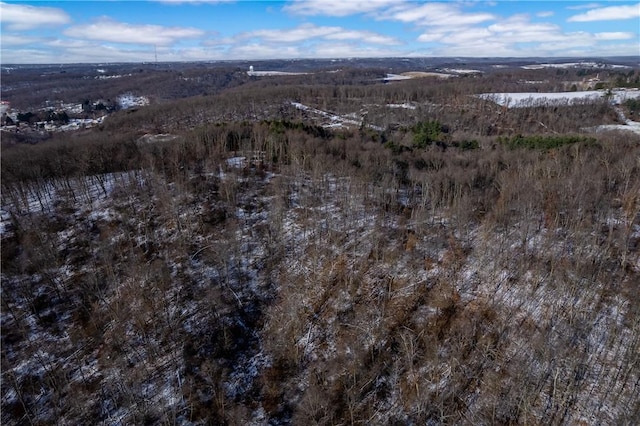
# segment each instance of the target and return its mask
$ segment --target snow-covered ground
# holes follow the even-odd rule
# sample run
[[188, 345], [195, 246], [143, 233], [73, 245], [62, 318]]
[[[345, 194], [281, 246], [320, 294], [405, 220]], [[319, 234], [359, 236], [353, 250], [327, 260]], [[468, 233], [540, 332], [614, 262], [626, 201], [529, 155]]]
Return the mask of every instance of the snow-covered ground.
[[457, 73], [430, 72], [415, 71], [405, 72], [401, 74], [396, 74], [388, 73], [386, 77], [381, 80], [386, 81], [400, 81], [413, 79], [418, 78], [434, 77], [444, 79], [454, 77]]
[[[289, 103], [296, 108], [328, 119], [329, 123], [322, 125], [327, 128], [336, 127], [361, 126], [364, 123], [360, 120], [357, 120], [318, 109], [310, 107], [301, 103], [293, 101]], [[383, 128], [372, 124], [366, 124], [366, 127], [379, 131], [383, 131]]]
[[92, 119], [70, 119], [68, 124], [60, 126], [55, 130], [64, 131], [69, 131], [76, 130], [84, 128], [88, 128], [103, 122], [106, 116], [107, 115]]
[[83, 105], [80, 103], [74, 103], [76, 104], [68, 103], [60, 103], [60, 108], [69, 113], [74, 114], [81, 114], [83, 111]]
[[[215, 199], [196, 198], [149, 172], [146, 188], [135, 174], [97, 176], [86, 184], [89, 198], [52, 188], [47, 200], [35, 187], [23, 202], [28, 212], [53, 215], [65, 199], [78, 212], [67, 216], [66, 227], [50, 235], [65, 253], [87, 253], [85, 266], [71, 263], [47, 270], [47, 280], [19, 274], [3, 280], [3, 300], [11, 309], [2, 309], [3, 330], [25, 329], [32, 337], [24, 345], [35, 350], [27, 355], [12, 343], [7, 363], [17, 383], [47, 383], [33, 406], [42, 408], [35, 419], [54, 423], [52, 394], [77, 399], [79, 413], [67, 410], [59, 424], [78, 424], [79, 416], [101, 416], [103, 424], [137, 424], [134, 417], [144, 403], [160, 412], [176, 413], [173, 424], [205, 424], [188, 420], [191, 404], [213, 407], [220, 399], [229, 410], [240, 401], [252, 404], [244, 424], [292, 424], [287, 416], [276, 422], [265, 401], [265, 382], [273, 381], [278, 401], [304, 406], [294, 398], [310, 397], [315, 380], [340, 394], [355, 388], [361, 397], [352, 402], [370, 410], [375, 423], [385, 424], [389, 418], [409, 418], [415, 411], [412, 401], [436, 401], [440, 392], [455, 392], [465, 403], [464, 411], [471, 417], [483, 415], [487, 403], [499, 408], [508, 402], [486, 400], [499, 394], [500, 376], [523, 387], [535, 380], [535, 399], [522, 418], [533, 419], [545, 411], [544, 403], [562, 404], [570, 396], [580, 396], [568, 415], [576, 417], [597, 413], [597, 420], [619, 420], [638, 380], [637, 368], [616, 365], [638, 344], [625, 318], [632, 318], [632, 305], [621, 294], [602, 301], [602, 278], [572, 276], [578, 258], [590, 263], [590, 250], [574, 255], [579, 239], [544, 227], [522, 233], [527, 224], [514, 222], [507, 230], [472, 229], [463, 236], [436, 211], [410, 217], [384, 210], [383, 201], [412, 209], [410, 188], [388, 188], [344, 174], [303, 172], [277, 175], [280, 186], [269, 188], [271, 178], [245, 177], [248, 155], [225, 158], [217, 165], [227, 173], [212, 180], [219, 189], [239, 183], [227, 222], [212, 228], [198, 219]], [[66, 332], [54, 336], [42, 322], [48, 311], [34, 315], [19, 288], [34, 288], [47, 296], [56, 294], [49, 281], [65, 294], [98, 275], [91, 316], [107, 319], [90, 339], [74, 332], [83, 327], [62, 315], [54, 318]], [[279, 377], [276, 362], [285, 354], [296, 354], [295, 373]], [[18, 405], [21, 397], [8, 383], [3, 402]], [[115, 269], [109, 282], [98, 274], [101, 262]], [[55, 384], [66, 391], [57, 393], [44, 379], [59, 377], [54, 372], [63, 372]], [[159, 263], [166, 269], [166, 276], [153, 272]], [[609, 399], [604, 383], [618, 397]], [[516, 388], [514, 399], [528, 395]], [[443, 339], [432, 330], [443, 326]], [[449, 321], [445, 321], [449, 307], [455, 307]], [[157, 253], [145, 260], [146, 250]], [[369, 359], [373, 364], [356, 370]]]
[[446, 73], [459, 74], [482, 74], [483, 72], [484, 71], [473, 69], [465, 69], [443, 68], [442, 71]]
[[17, 215], [36, 214], [46, 214], [55, 210], [58, 202], [65, 197], [71, 196], [78, 202], [85, 203], [90, 206], [94, 203], [104, 199], [119, 185], [129, 185], [136, 174], [135, 170], [130, 172], [101, 174], [63, 180], [59, 179], [50, 179], [37, 185], [30, 185], [20, 189], [6, 188], [2, 193], [2, 220], [7, 219], [6, 213], [10, 211]]
[[93, 78], [103, 80], [113, 79], [117, 79], [119, 78], [132, 76], [132, 74], [127, 74], [123, 75], [118, 74], [114, 75], [104, 75], [96, 76]]
[[390, 108], [395, 108], [406, 109], [415, 110], [417, 107], [411, 103], [407, 102], [400, 104], [387, 104], [386, 106]]
[[129, 94], [124, 94], [117, 97], [117, 103], [121, 109], [126, 109], [138, 106], [144, 106], [149, 104], [149, 98], [142, 96], [135, 96], [134, 94], [128, 93]]
[[137, 140], [137, 144], [150, 144], [155, 143], [168, 142], [177, 139], [177, 135], [167, 134], [146, 134], [142, 136]]
[[625, 116], [623, 111], [620, 108], [616, 107], [616, 111], [618, 115], [619, 120], [625, 124], [616, 124], [600, 125], [593, 128], [588, 128], [584, 130], [597, 132], [610, 131], [629, 131], [640, 135], [640, 123], [629, 119]]
[[305, 75], [309, 73], [298, 72], [294, 72], [272, 71], [253, 71], [251, 70], [246, 72], [250, 76], [262, 77], [263, 76], [282, 76], [301, 75]]
[[387, 76], [382, 80], [389, 81], [399, 81], [412, 79], [414, 77], [404, 75], [392, 74], [387, 74]]
[[[640, 99], [640, 90], [614, 90], [609, 93], [603, 90], [598, 91], [554, 92], [524, 92], [520, 93], [516, 92], [506, 93], [486, 93], [477, 96], [483, 99], [492, 101], [502, 106], [509, 108], [534, 107], [540, 106], [563, 105], [569, 105], [574, 102], [578, 102], [605, 99], [609, 96], [609, 100], [612, 104], [617, 105], [624, 103], [627, 99]], [[620, 119], [625, 124], [607, 124], [585, 129], [589, 131], [599, 132], [612, 130], [629, 131], [640, 135], [640, 123], [627, 119], [619, 108], [616, 108]]]
[[621, 124], [599, 125], [592, 129], [592, 130], [596, 132], [609, 131], [629, 131], [634, 133], [640, 135], [640, 122], [636, 122], [628, 120], [626, 124]]
[[[606, 99], [609, 94], [603, 90], [591, 91], [559, 92], [518, 92], [496, 93], [486, 93], [477, 95], [479, 98], [492, 101], [502, 106], [506, 106], [510, 108], [537, 106], [543, 106], [569, 104], [573, 102]], [[610, 101], [615, 104], [619, 104], [629, 99], [636, 98], [640, 98], [640, 91], [634, 90], [613, 90], [610, 95]]]

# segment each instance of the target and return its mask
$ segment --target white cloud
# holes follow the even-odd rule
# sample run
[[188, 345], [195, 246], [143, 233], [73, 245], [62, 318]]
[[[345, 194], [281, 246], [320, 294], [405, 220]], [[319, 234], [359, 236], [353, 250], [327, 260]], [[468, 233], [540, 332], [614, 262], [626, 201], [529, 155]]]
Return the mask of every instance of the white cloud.
[[587, 22], [609, 20], [616, 20], [635, 19], [640, 18], [640, 3], [632, 5], [612, 6], [601, 8], [593, 9], [581, 14], [575, 15], [568, 18], [567, 22]]
[[260, 43], [250, 43], [231, 48], [228, 52], [228, 57], [235, 59], [257, 59], [298, 58], [308, 56], [308, 54], [304, 54], [296, 47], [290, 46], [286, 47], [262, 44]]
[[7, 29], [14, 31], [30, 30], [44, 26], [57, 26], [69, 23], [71, 19], [67, 13], [60, 9], [48, 7], [43, 7], [27, 5], [22, 5], [0, 2], [0, 23], [7, 25]]
[[422, 34], [417, 38], [418, 41], [423, 43], [436, 42], [440, 41], [446, 36], [451, 33], [449, 31], [435, 30], [431, 31], [429, 31]]
[[487, 28], [493, 36], [498, 37], [503, 41], [513, 43], [521, 43], [550, 41], [559, 39], [564, 37], [559, 26], [548, 23], [531, 23], [526, 16], [517, 15], [501, 22], [491, 25]]
[[291, 29], [265, 30], [259, 30], [243, 33], [237, 39], [248, 39], [257, 38], [264, 42], [275, 43], [291, 43], [302, 42], [318, 38], [332, 40], [356, 40], [365, 41], [369, 43], [391, 45], [400, 43], [394, 38], [368, 31], [349, 30], [341, 27], [327, 26], [317, 26], [313, 24], [303, 24], [299, 26]]
[[[505, 17], [476, 10], [474, 1], [438, 2], [429, 3], [401, 0], [304, 0], [287, 2], [283, 9], [294, 15], [322, 15], [340, 17], [355, 14], [365, 14], [373, 25], [367, 30], [350, 28], [343, 19], [336, 25], [302, 24], [289, 28], [265, 29], [225, 35], [190, 27], [130, 24], [103, 18], [69, 27], [56, 39], [24, 35], [17, 31], [50, 25], [68, 25], [72, 19], [60, 9], [0, 3], [0, 16], [2, 20], [2, 62], [7, 63], [135, 62], [154, 60], [156, 47], [159, 61], [187, 61], [229, 59], [320, 58], [357, 57], [408, 56], [412, 55], [489, 57], [633, 55], [638, 52], [638, 34], [631, 29], [622, 27], [613, 32], [567, 32], [566, 28], [538, 18], [553, 15], [551, 11], [528, 15], [523, 14]], [[616, 19], [640, 17], [640, 4], [629, 6], [617, 5], [605, 7], [593, 4], [570, 7], [585, 12], [571, 17], [569, 21], [580, 22], [601, 19]], [[376, 31], [375, 21], [392, 21], [408, 30], [403, 37]], [[229, 0], [155, 0], [164, 3], [223, 3]], [[184, 48], [179, 42], [185, 39], [193, 39], [199, 46]], [[413, 38], [413, 43], [404, 42], [407, 35]]]
[[382, 57], [393, 56], [393, 51], [370, 46], [356, 46], [352, 44], [327, 44], [316, 46], [311, 53], [312, 56], [308, 56], [306, 57], [325, 58], [353, 58], [357, 57], [361, 58], [370, 57]]
[[[611, 40], [624, 40], [632, 38], [634, 34], [625, 32], [613, 33], [566, 32], [561, 26], [548, 22], [532, 22], [530, 15], [520, 14], [504, 18], [488, 13], [470, 13], [461, 8], [464, 3], [415, 3], [403, 3], [379, 14], [378, 18], [410, 23], [427, 28], [417, 38], [418, 42], [430, 44], [430, 54], [448, 56], [558, 56], [572, 52], [600, 48], [598, 43]], [[614, 16], [622, 11], [614, 7], [601, 9], [597, 17]], [[551, 10], [537, 13], [537, 17], [547, 17], [555, 14]], [[628, 50], [625, 54], [632, 54], [637, 51], [637, 46]], [[619, 49], [627, 48], [631, 45], [618, 45]], [[629, 9], [622, 9], [625, 13], [629, 13]]]
[[601, 4], [597, 3], [587, 3], [589, 4], [574, 5], [566, 7], [566, 9], [573, 10], [591, 9], [601, 7]]
[[[58, 43], [49, 43], [42, 49], [2, 49], [3, 63], [38, 63], [42, 64], [61, 63], [114, 62], [151, 62], [155, 60], [156, 51], [152, 48], [144, 49], [124, 49], [120, 47], [107, 46], [95, 43], [76, 41], [67, 46], [62, 40]], [[229, 56], [229, 51], [207, 48], [174, 49], [160, 46], [157, 50], [158, 61], [197, 61], [236, 58]]]
[[[205, 60], [228, 59], [228, 53], [222, 49], [216, 49], [195, 47], [193, 48], [165, 51], [158, 51], [157, 53], [159, 61], [172, 61], [176, 60], [183, 61], [200, 61]], [[171, 59], [176, 57], [180, 59]]]
[[471, 44], [449, 45], [441, 48], [437, 48], [432, 51], [432, 56], [454, 56], [477, 57], [492, 57], [503, 56], [508, 57], [529, 56], [530, 52], [526, 55], [505, 43], [493, 41], [489, 42], [484, 41]]
[[[34, 49], [5, 49], [3, 45], [0, 53], [2, 57], [2, 64], [38, 64], [57, 63], [68, 62], [58, 56], [53, 54], [50, 50]], [[88, 62], [86, 57], [82, 57], [82, 59], [75, 62]]]
[[294, 46], [283, 46], [259, 43], [251, 43], [233, 47], [226, 52], [224, 57], [238, 59], [277, 59], [312, 58], [333, 58], [356, 57], [378, 57], [392, 55], [392, 51], [369, 46], [360, 46], [350, 43], [320, 43], [304, 49]]
[[14, 34], [5, 34], [7, 33], [1, 35], [1, 41], [2, 47], [15, 46], [20, 46], [43, 42], [43, 39], [34, 37]]
[[440, 29], [424, 33], [418, 37], [418, 41], [425, 42], [432, 42], [437, 41], [448, 44], [457, 44], [474, 43], [480, 40], [485, 40], [494, 34], [486, 28], [474, 27], [468, 28], [461, 31], [443, 31]]
[[425, 4], [415, 3], [403, 3], [380, 15], [380, 19], [388, 19], [397, 20], [402, 22], [428, 26], [450, 26], [457, 27], [477, 24], [496, 19], [494, 15], [487, 13], [464, 13], [457, 4], [445, 3], [429, 3]]
[[202, 37], [205, 33], [200, 29], [184, 27], [166, 27], [155, 25], [133, 25], [119, 22], [108, 19], [101, 19], [93, 23], [74, 26], [64, 31], [64, 34], [70, 37], [116, 43], [141, 44], [170, 45], [181, 39]]
[[74, 46], [60, 51], [64, 52], [61, 59], [72, 62], [73, 58], [82, 57], [87, 58], [89, 62], [103, 62], [107, 57], [110, 62], [149, 61], [153, 60], [153, 52], [149, 50], [135, 49], [124, 49], [116, 47], [103, 45], [87, 45], [83, 46]]
[[[614, 56], [628, 56], [629, 52], [633, 51], [634, 47], [632, 44], [604, 45], [574, 46], [564, 44], [551, 43], [547, 44], [542, 44], [536, 47], [532, 55], [525, 56], [538, 56], [543, 57], [547, 56], [551, 57], [555, 56], [566, 57], [581, 57]], [[637, 49], [637, 44], [635, 47]]]
[[342, 17], [357, 14], [368, 13], [382, 9], [393, 5], [397, 5], [401, 0], [294, 0], [283, 7], [283, 10], [292, 14], [307, 16], [331, 16]]
[[396, 45], [401, 43], [397, 39], [387, 36], [368, 31], [343, 30], [338, 32], [327, 35], [325, 38], [329, 40], [360, 40], [368, 43], [386, 45]]
[[322, 27], [311, 24], [304, 24], [292, 29], [259, 30], [243, 33], [238, 38], [259, 38], [265, 41], [270, 42], [290, 43], [299, 42], [318, 37], [323, 37], [341, 30], [339, 27]]
[[559, 53], [568, 51], [574, 49], [591, 47], [595, 45], [594, 41], [589, 38], [573, 37], [568, 37], [563, 39], [551, 40], [536, 45], [535, 49], [547, 52], [549, 56], [557, 55]]
[[236, 43], [238, 39], [231, 37], [220, 37], [216, 38], [213, 38], [200, 41], [203, 46], [211, 46], [216, 47], [232, 45]]
[[[609, 56], [629, 56], [630, 52], [637, 51], [637, 44], [630, 43], [613, 45], [595, 44], [586, 45], [583, 43], [563, 43], [553, 42], [536, 44], [525, 48], [520, 48], [515, 45], [493, 40], [495, 41], [479, 42], [472, 44], [467, 44], [449, 45], [428, 49], [428, 55], [433, 56], [491, 57], [586, 57]], [[421, 51], [420, 55], [425, 55]]]
[[595, 33], [594, 35], [597, 40], [627, 40], [636, 37], [635, 33], [625, 32], [603, 32], [599, 33]]
[[47, 48], [58, 49], [93, 49], [99, 46], [95, 43], [87, 40], [67, 39], [54, 39], [48, 41], [42, 44]]
[[559, 52], [564, 56], [580, 56], [584, 57], [603, 56], [628, 56], [632, 54], [631, 52], [637, 52], [638, 47], [637, 43], [625, 43], [623, 44], [604, 44], [591, 46], [587, 49], [576, 49], [565, 52]]
[[536, 15], [536, 16], [541, 17], [549, 17], [554, 16], [555, 13], [552, 11], [544, 11], [542, 12], [538, 12]]
[[450, 45], [461, 44], [485, 44], [489, 45], [495, 43], [502, 45], [506, 43], [526, 43], [557, 40], [564, 37], [556, 25], [545, 23], [531, 23], [525, 15], [515, 15], [510, 18], [485, 27], [472, 26], [452, 28], [438, 27], [431, 28], [417, 38], [419, 42], [439, 42]]
[[[441, 56], [513, 56], [517, 57], [528, 56], [570, 56], [574, 52], [600, 51], [606, 54], [606, 46], [603, 42], [635, 39], [637, 35], [630, 32], [608, 32], [592, 33], [584, 31], [566, 32], [560, 26], [550, 23], [533, 23], [528, 15], [514, 15], [485, 27], [478, 25], [454, 28], [446, 27], [429, 27], [416, 41], [432, 44], [430, 50], [433, 55]], [[637, 52], [638, 46], [630, 44], [619, 44], [613, 52], [628, 55]]]

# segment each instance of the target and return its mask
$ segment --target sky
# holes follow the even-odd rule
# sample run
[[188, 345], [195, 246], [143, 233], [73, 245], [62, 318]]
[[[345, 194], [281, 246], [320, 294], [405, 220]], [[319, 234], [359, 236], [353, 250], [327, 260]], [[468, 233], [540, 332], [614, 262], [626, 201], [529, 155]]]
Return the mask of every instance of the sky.
[[396, 57], [573, 57], [640, 56], [640, 2], [626, 1], [486, 1], [346, 0], [300, 0], [286, 1], [264, 0], [194, 0], [118, 1], [0, 1], [0, 64], [92, 63], [245, 60], [319, 58]]

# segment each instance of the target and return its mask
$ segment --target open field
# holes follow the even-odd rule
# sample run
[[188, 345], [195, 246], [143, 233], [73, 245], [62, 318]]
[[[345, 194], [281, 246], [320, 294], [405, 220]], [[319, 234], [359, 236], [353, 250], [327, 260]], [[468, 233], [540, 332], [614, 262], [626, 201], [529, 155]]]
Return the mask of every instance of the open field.
[[582, 101], [606, 99], [614, 104], [622, 104], [628, 100], [640, 99], [640, 90], [634, 90], [617, 90], [607, 91], [603, 90], [597, 91], [551, 92], [523, 92], [501, 93], [489, 93], [478, 95], [484, 99], [491, 100], [502, 106], [507, 106], [513, 108], [524, 107], [534, 105], [544, 105], [544, 106], [565, 104], [577, 101]]

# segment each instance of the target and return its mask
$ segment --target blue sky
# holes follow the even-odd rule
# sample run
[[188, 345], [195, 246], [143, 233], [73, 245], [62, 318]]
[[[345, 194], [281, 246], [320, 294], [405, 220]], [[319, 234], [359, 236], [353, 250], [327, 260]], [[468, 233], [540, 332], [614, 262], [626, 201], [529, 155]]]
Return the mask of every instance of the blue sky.
[[557, 57], [640, 55], [640, 3], [625, 1], [447, 1], [433, 2], [397, 0], [296, 0], [292, 1], [202, 0], [197, 1], [160, 0], [148, 1], [0, 1], [0, 60], [3, 64], [20, 63], [137, 62], [154, 61], [156, 53], [158, 61], [200, 61], [244, 59], [248, 60], [298, 58], [409, 57], [433, 56], [502, 57], [548, 56]]

